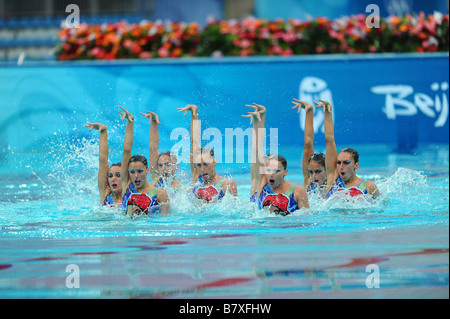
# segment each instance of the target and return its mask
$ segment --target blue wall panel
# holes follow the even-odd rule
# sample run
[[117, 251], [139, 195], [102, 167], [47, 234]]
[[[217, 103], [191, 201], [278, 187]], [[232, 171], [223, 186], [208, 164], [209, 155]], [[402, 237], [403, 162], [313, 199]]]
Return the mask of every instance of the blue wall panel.
[[269, 19], [284, 18], [282, 19], [295, 18], [302, 20], [312, 17], [322, 16], [332, 19], [337, 19], [343, 16], [362, 14], [372, 13], [371, 9], [366, 9], [368, 5], [377, 5], [381, 16], [386, 17], [393, 15], [398, 15], [418, 13], [422, 11], [427, 14], [433, 14], [435, 10], [444, 13], [448, 13], [448, 1], [444, 0], [431, 0], [427, 1], [409, 0], [368, 0], [364, 1], [360, 0], [318, 0], [314, 1], [302, 0], [286, 0], [282, 1], [274, 0], [255, 0], [255, 16]]

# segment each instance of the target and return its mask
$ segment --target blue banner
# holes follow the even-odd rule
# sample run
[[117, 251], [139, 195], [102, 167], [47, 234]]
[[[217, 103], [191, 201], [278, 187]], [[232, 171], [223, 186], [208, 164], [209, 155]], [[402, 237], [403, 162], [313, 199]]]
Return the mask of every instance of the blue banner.
[[[191, 122], [176, 110], [191, 103], [199, 106], [204, 145], [219, 137], [226, 145], [227, 133], [249, 132], [250, 124], [248, 119], [240, 116], [251, 110], [244, 105], [255, 103], [265, 105], [267, 109], [266, 127], [270, 136], [268, 142], [281, 146], [303, 146], [304, 114], [292, 110], [292, 99], [297, 98], [311, 103], [315, 99], [324, 99], [332, 102], [335, 122], [335, 137], [338, 148], [355, 144], [391, 144], [400, 149], [411, 149], [420, 144], [449, 143], [448, 97], [449, 89], [449, 53], [429, 54], [329, 55], [284, 58], [280, 57], [166, 60], [142, 61], [53, 63], [44, 65], [3, 66], [0, 70], [0, 109], [3, 115], [0, 121], [1, 152], [4, 158], [8, 152], [37, 150], [45, 151], [57, 141], [63, 142], [74, 139], [92, 138], [93, 134], [83, 126], [89, 121], [105, 123], [110, 129], [110, 147], [120, 153], [123, 143], [124, 123], [120, 121], [119, 106], [123, 106], [136, 116], [135, 135], [135, 149], [148, 150], [149, 121], [138, 113], [149, 110], [160, 114], [161, 149], [169, 149], [176, 143], [182, 143]], [[316, 108], [314, 119], [316, 132], [315, 141], [319, 146], [324, 144], [322, 111]]]

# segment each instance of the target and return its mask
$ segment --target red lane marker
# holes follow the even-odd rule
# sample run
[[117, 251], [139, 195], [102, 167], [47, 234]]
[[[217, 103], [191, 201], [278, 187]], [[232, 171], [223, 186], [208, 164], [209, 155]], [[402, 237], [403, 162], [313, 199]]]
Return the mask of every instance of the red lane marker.
[[183, 288], [174, 290], [166, 291], [154, 292], [147, 294], [143, 294], [137, 295], [131, 298], [147, 299], [148, 298], [155, 299], [164, 298], [182, 293], [192, 293], [198, 290], [203, 289], [233, 285], [257, 279], [257, 277], [246, 278], [242, 277], [223, 279], [211, 282], [188, 288]]
[[165, 245], [180, 245], [188, 243], [187, 241], [178, 241], [172, 240], [174, 241], [164, 241], [160, 242], [160, 244]]
[[188, 289], [191, 289], [189, 290], [198, 289], [203, 289], [207, 288], [216, 287], [228, 286], [258, 279], [253, 277], [249, 278], [241, 277], [237, 277], [235, 278], [231, 278], [223, 279], [216, 281], [199, 285]]
[[443, 249], [423, 249], [419, 251], [407, 253], [402, 253], [386, 255], [389, 256], [403, 256], [414, 255], [431, 254], [448, 253], [449, 251], [450, 250], [445, 248]]
[[2, 270], [7, 269], [12, 267], [12, 265], [10, 264], [3, 264], [5, 265], [0, 265], [0, 270]]
[[389, 258], [383, 257], [374, 257], [370, 258], [355, 258], [349, 263], [341, 265], [330, 267], [331, 268], [346, 268], [360, 266], [365, 266], [369, 264], [385, 261], [389, 260]]
[[444, 248], [446, 249], [423, 249], [419, 251], [413, 252], [404, 253], [390, 254], [377, 257], [361, 258], [354, 258], [350, 263], [336, 266], [330, 268], [345, 268], [357, 266], [362, 266], [370, 264], [389, 260], [388, 256], [389, 257], [403, 256], [418, 255], [435, 254], [444, 253], [448, 253], [449, 249]]

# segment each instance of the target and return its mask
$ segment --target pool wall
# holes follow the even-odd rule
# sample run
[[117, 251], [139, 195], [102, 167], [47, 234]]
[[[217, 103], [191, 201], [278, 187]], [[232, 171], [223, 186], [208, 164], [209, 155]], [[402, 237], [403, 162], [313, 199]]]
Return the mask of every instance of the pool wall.
[[[227, 130], [246, 129], [250, 127], [249, 120], [240, 116], [247, 112], [246, 104], [257, 103], [265, 105], [268, 111], [265, 127], [276, 129], [270, 135], [271, 143], [302, 146], [303, 142], [303, 113], [297, 114], [292, 108], [292, 98], [298, 98], [310, 102], [314, 99], [327, 99], [334, 105], [335, 136], [337, 145], [386, 143], [395, 145], [399, 150], [413, 149], [419, 144], [449, 143], [448, 103], [449, 83], [449, 53], [430, 54], [324, 55], [316, 56], [286, 57], [225, 58], [221, 59], [199, 58], [167, 60], [100, 62], [57, 62], [44, 64], [0, 65], [0, 157], [4, 162], [10, 152], [36, 150], [45, 151], [52, 142], [94, 136], [84, 126], [88, 121], [101, 122], [116, 129], [110, 134], [112, 148], [120, 150], [122, 146], [124, 122], [120, 122], [119, 105], [123, 106], [136, 116], [135, 145], [136, 149], [147, 149], [149, 124], [138, 112], [155, 111], [160, 115], [161, 150], [183, 139], [182, 132], [189, 128], [189, 119], [177, 113], [177, 108], [190, 104], [199, 104], [204, 143], [221, 134], [225, 142]], [[316, 142], [319, 146], [324, 144], [322, 111], [315, 110]]]

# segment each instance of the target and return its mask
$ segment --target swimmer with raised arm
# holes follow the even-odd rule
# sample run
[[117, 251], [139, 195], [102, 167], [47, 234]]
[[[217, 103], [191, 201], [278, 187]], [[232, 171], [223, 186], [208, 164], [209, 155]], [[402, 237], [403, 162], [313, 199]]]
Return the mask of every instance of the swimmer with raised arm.
[[[256, 200], [259, 209], [267, 209], [272, 213], [285, 216], [290, 214], [297, 210], [304, 208], [309, 208], [308, 196], [304, 187], [287, 181], [285, 178], [288, 174], [287, 161], [282, 155], [276, 154], [270, 154], [266, 156], [261, 160], [259, 154], [262, 154], [263, 137], [259, 133], [257, 138], [253, 140], [252, 146], [253, 152], [257, 156], [251, 156], [258, 162], [252, 169], [252, 193], [254, 188], [258, 191], [253, 195], [251, 200]], [[244, 116], [250, 117], [253, 124], [253, 132], [258, 131], [264, 128], [265, 115], [266, 111], [265, 107], [256, 104], [246, 106], [255, 108], [255, 112], [250, 112]]]
[[98, 123], [92, 123], [90, 122], [85, 126], [90, 128], [89, 132], [95, 129], [100, 132], [99, 151], [99, 166], [97, 180], [98, 188], [100, 196], [100, 202], [102, 206], [121, 207], [122, 199], [121, 174], [120, 175], [121, 163], [114, 163], [110, 168], [109, 163], [109, 149], [107, 128], [104, 124]]
[[322, 108], [324, 113], [324, 121], [326, 148], [326, 154], [314, 152], [314, 133], [313, 118], [314, 110], [312, 105], [306, 102], [294, 99], [293, 103], [296, 105], [292, 109], [298, 108], [297, 114], [303, 107], [306, 113], [305, 120], [304, 146], [302, 162], [302, 169], [304, 181], [304, 186], [308, 193], [319, 192], [324, 198], [328, 190], [336, 179], [338, 175], [336, 162], [337, 158], [337, 153], [334, 135], [334, 125], [332, 117], [332, 105], [327, 101], [318, 99], [321, 103], [313, 100], [317, 107]]
[[163, 188], [167, 190], [171, 189], [175, 192], [179, 190], [181, 183], [177, 178], [176, 173], [179, 168], [177, 157], [175, 153], [168, 151], [159, 154], [159, 125], [161, 125], [158, 115], [153, 112], [147, 111], [147, 113], [141, 113], [144, 117], [149, 118], [150, 127], [149, 142], [149, 150], [150, 172], [152, 179], [152, 185], [158, 188]]
[[123, 193], [122, 206], [123, 212], [133, 218], [140, 215], [153, 215], [159, 212], [164, 216], [169, 213], [170, 207], [169, 198], [165, 190], [155, 187], [146, 179], [149, 172], [148, 161], [143, 155], [136, 155], [132, 156], [133, 137], [134, 117], [122, 107], [121, 108], [123, 111], [121, 120], [127, 120], [121, 169], [121, 180]]
[[260, 184], [260, 172], [263, 165], [263, 160], [264, 156], [263, 147], [265, 135], [265, 124], [266, 108], [263, 106], [255, 103], [252, 105], [246, 105], [246, 106], [254, 109], [254, 111], [250, 112], [246, 115], [241, 116], [250, 118], [250, 124], [253, 124], [252, 137], [252, 148], [251, 171], [251, 179], [250, 200], [255, 203], [257, 198], [258, 192], [258, 188]]
[[198, 111], [198, 107], [194, 105], [188, 105], [183, 108], [178, 108], [178, 112], [185, 112], [184, 117], [189, 110], [191, 113], [191, 145], [190, 158], [193, 188], [193, 193], [196, 198], [209, 203], [220, 202], [227, 192], [236, 197], [238, 196], [236, 182], [232, 179], [223, 177], [218, 175], [215, 169], [217, 163], [214, 151], [209, 148], [200, 148], [200, 129]]

